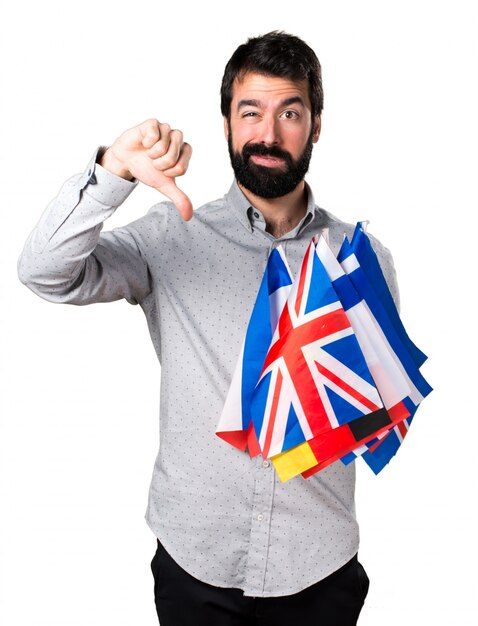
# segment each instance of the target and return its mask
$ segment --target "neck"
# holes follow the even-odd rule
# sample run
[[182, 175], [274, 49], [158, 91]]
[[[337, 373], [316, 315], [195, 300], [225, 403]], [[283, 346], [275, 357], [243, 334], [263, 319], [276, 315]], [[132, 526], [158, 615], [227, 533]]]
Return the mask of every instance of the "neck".
[[308, 199], [304, 181], [301, 181], [297, 187], [289, 193], [281, 197], [268, 199], [257, 196], [238, 183], [239, 187], [250, 203], [262, 213], [266, 222], [266, 231], [278, 238], [295, 228], [306, 214]]

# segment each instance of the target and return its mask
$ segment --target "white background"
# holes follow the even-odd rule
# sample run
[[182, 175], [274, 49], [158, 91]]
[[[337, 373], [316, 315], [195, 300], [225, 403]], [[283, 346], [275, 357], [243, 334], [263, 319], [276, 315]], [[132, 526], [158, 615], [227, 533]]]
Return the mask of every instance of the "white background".
[[[325, 96], [322, 133], [308, 178], [319, 204], [348, 221], [371, 220], [370, 230], [393, 252], [401, 289], [402, 317], [412, 337], [430, 357], [423, 371], [435, 390], [420, 409], [406, 444], [391, 465], [376, 477], [360, 462], [356, 503], [362, 532], [361, 557], [373, 582], [360, 622], [363, 626], [417, 624], [465, 626], [476, 624], [477, 433], [476, 250], [477, 203], [478, 21], [476, 1], [339, 1], [269, 0], [258, 2], [123, 2], [45, 0], [2, 4], [0, 20], [1, 70], [1, 306], [0, 557], [0, 622], [6, 626], [155, 625], [150, 563], [156, 542], [143, 520], [148, 488], [158, 442], [159, 369], [140, 309], [124, 302], [80, 308], [52, 305], [38, 299], [17, 281], [15, 264], [24, 241], [45, 206], [68, 176], [83, 170], [97, 144], [109, 144], [123, 130], [152, 116], [182, 129], [195, 150], [189, 171], [182, 181], [195, 206], [224, 194], [232, 180], [222, 128], [218, 93], [224, 65], [235, 48], [249, 37], [280, 28], [303, 37], [316, 51], [323, 65]], [[153, 189], [137, 189], [106, 227], [135, 220], [160, 198]]]

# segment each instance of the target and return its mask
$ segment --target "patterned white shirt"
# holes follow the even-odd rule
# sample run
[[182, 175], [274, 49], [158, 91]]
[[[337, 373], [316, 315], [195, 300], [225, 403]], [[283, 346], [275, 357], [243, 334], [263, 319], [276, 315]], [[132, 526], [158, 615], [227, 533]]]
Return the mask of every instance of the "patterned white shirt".
[[[67, 181], [28, 239], [19, 262], [19, 277], [30, 289], [49, 301], [82, 305], [124, 298], [142, 307], [161, 366], [160, 447], [154, 468], [146, 517], [147, 523], [177, 563], [193, 576], [215, 586], [241, 588], [247, 596], [267, 597], [294, 594], [322, 579], [346, 563], [359, 549], [359, 535], [354, 506], [355, 467], [337, 462], [305, 481], [301, 476], [281, 484], [270, 462], [233, 448], [214, 435], [270, 250], [281, 243], [294, 275], [312, 236], [328, 226], [330, 245], [336, 254], [345, 235], [351, 236], [354, 228], [316, 206], [309, 186], [307, 214], [296, 228], [278, 240], [266, 232], [264, 218], [247, 200], [235, 182], [224, 197], [198, 208], [190, 222], [184, 222], [170, 201], [155, 205], [145, 216], [124, 227], [101, 233], [103, 223], [134, 189], [135, 183], [118, 178], [96, 164], [96, 154], [85, 172]], [[389, 251], [371, 237], [393, 296], [398, 300], [394, 269]]]

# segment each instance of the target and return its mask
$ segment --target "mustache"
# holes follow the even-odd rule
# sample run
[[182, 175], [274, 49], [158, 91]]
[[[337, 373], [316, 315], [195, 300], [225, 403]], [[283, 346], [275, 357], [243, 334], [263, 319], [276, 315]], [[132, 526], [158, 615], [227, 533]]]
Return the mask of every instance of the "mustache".
[[292, 162], [292, 158], [289, 152], [286, 151], [277, 146], [267, 146], [263, 144], [251, 143], [253, 144], [247, 144], [243, 147], [242, 151], [242, 155], [245, 160], [249, 159], [250, 156], [254, 155], [263, 156], [267, 156], [284, 159], [287, 162]]

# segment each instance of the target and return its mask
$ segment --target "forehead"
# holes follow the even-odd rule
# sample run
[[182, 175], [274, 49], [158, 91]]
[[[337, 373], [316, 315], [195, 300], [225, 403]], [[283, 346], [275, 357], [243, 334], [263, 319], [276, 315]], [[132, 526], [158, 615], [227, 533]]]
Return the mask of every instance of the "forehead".
[[232, 108], [237, 107], [237, 103], [242, 100], [257, 100], [265, 106], [272, 104], [278, 103], [289, 98], [298, 96], [302, 99], [306, 107], [310, 109], [309, 87], [307, 79], [298, 81], [287, 78], [249, 72], [244, 75], [235, 79], [232, 92]]

